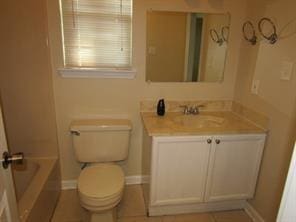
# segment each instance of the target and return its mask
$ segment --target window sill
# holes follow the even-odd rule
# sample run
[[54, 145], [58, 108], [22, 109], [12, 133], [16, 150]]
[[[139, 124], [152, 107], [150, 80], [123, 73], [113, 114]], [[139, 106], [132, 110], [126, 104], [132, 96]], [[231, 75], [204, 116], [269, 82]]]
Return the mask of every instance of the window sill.
[[136, 75], [136, 70], [132, 69], [128, 70], [106, 69], [102, 69], [82, 68], [60, 68], [62, 69], [58, 69], [58, 72], [62, 77], [67, 78], [96, 78], [115, 79], [134, 79]]

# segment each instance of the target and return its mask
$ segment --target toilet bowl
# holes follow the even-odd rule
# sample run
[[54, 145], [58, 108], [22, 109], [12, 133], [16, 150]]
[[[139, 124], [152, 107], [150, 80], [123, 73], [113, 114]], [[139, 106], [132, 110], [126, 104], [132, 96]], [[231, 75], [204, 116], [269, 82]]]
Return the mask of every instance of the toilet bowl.
[[124, 174], [122, 170], [119, 166], [112, 164], [96, 164], [96, 165], [87, 167], [81, 171], [80, 175], [78, 179], [78, 193], [80, 198], [81, 204], [85, 209], [89, 210], [92, 214], [92, 222], [96, 222], [95, 218], [98, 222], [99, 218], [103, 221], [103, 217], [105, 218], [104, 221], [116, 221], [116, 214], [113, 209], [113, 208], [117, 206], [120, 201], [122, 197], [124, 186]]
[[77, 188], [81, 206], [91, 213], [91, 222], [116, 222], [116, 206], [119, 204], [123, 194], [125, 180], [123, 171], [120, 166], [116, 165], [116, 161], [124, 160], [127, 156], [127, 152], [129, 141], [129, 136], [131, 128], [131, 124], [129, 120], [109, 120], [101, 119], [99, 120], [82, 120], [72, 122], [70, 129], [72, 133], [73, 143], [76, 156], [79, 162], [88, 163], [86, 167], [81, 171], [78, 180]]

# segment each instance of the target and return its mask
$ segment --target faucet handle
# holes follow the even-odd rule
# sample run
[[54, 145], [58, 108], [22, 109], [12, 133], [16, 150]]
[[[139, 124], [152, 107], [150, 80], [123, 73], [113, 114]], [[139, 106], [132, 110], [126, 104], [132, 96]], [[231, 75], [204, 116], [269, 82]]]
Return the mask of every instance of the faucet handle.
[[190, 113], [194, 115], [199, 114], [199, 106], [193, 106], [195, 107], [191, 107], [190, 111], [192, 112]]
[[181, 105], [178, 107], [183, 108], [183, 113], [185, 114], [189, 114], [190, 111], [188, 106], [186, 105]]
[[191, 108], [191, 113], [195, 115], [199, 114], [200, 110], [198, 109], [201, 108], [205, 107], [205, 105], [197, 105]]
[[207, 107], [206, 106], [202, 104], [200, 105], [195, 105], [197, 106], [193, 107], [199, 111], [200, 107], [201, 108]]
[[203, 104], [199, 105], [196, 105], [197, 108], [204, 108], [206, 106]]

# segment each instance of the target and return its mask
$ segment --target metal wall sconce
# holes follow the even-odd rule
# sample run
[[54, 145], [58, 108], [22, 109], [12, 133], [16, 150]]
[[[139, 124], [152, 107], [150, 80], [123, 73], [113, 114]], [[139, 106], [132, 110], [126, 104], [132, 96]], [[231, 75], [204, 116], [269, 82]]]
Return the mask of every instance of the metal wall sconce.
[[[258, 24], [258, 29], [260, 33], [264, 38], [268, 40], [270, 44], [275, 44], [277, 42], [278, 38], [276, 27], [274, 23], [271, 19], [265, 17], [261, 19]], [[273, 31], [269, 36], [263, 32], [263, 26], [265, 22], [268, 22], [271, 27], [272, 27]]]

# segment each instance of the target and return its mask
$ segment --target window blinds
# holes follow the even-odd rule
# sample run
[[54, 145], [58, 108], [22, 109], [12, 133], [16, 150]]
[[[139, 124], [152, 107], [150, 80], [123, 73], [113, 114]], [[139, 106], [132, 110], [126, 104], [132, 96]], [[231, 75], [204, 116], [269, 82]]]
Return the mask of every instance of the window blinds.
[[131, 67], [131, 57], [132, 51], [131, 40], [132, 36], [131, 32], [132, 24], [132, 0], [61, 0], [62, 21], [63, 31], [64, 59], [64, 63], [65, 67], [106, 68], [110, 68], [127, 69]]

